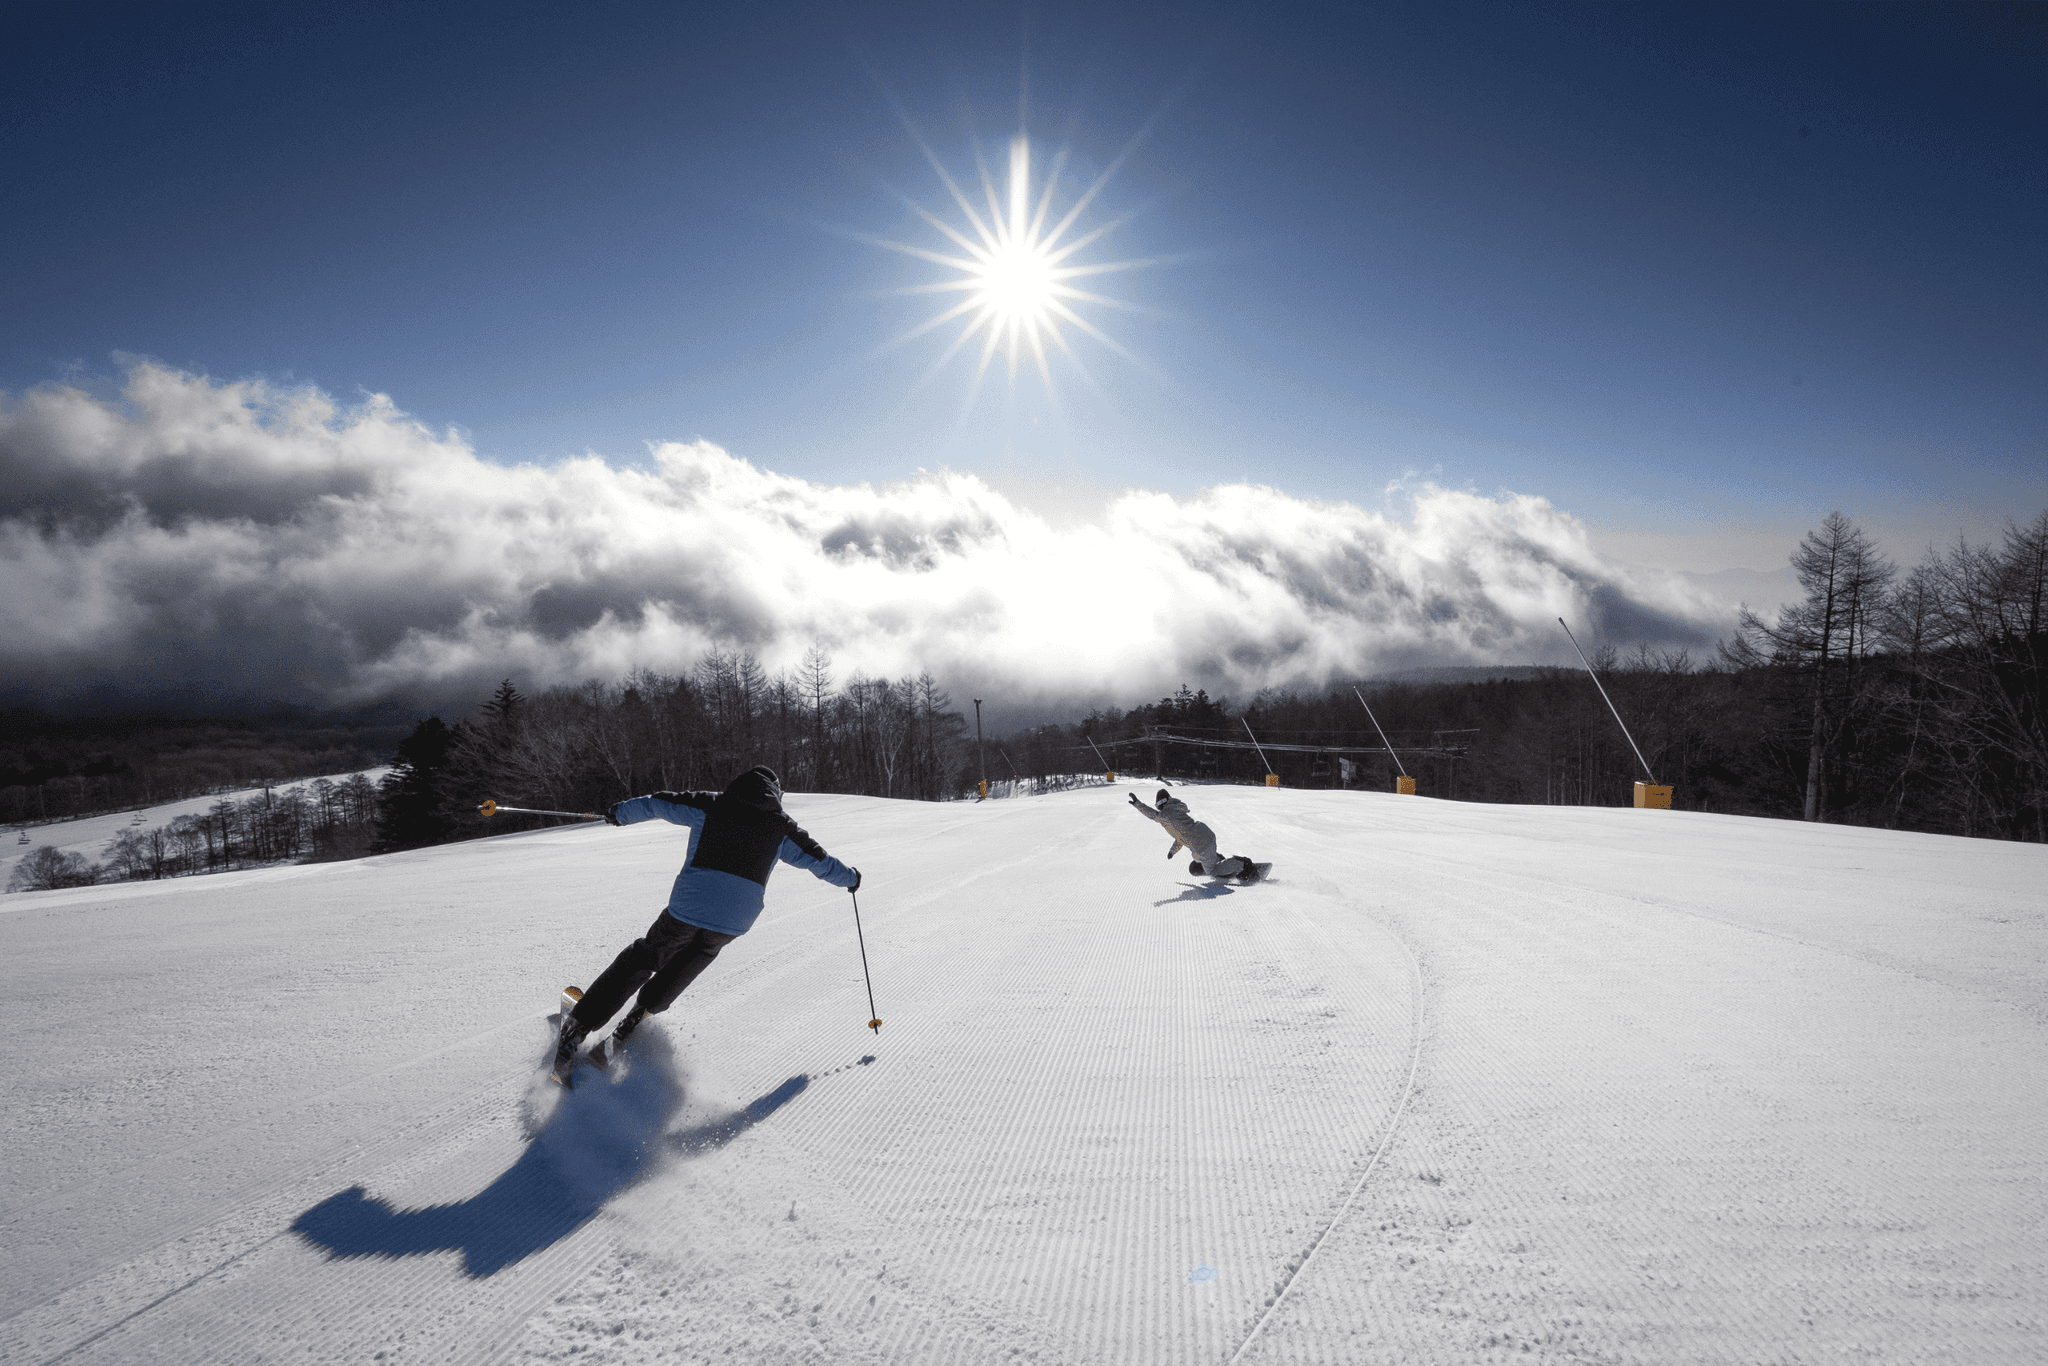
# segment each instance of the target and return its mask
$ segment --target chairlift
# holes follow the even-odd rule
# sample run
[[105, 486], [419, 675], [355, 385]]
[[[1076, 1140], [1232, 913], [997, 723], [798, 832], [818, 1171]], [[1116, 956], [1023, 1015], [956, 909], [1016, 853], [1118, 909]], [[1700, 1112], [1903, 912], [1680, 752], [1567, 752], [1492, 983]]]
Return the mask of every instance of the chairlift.
[[1327, 761], [1323, 757], [1319, 756], [1313, 760], [1311, 768], [1311, 776], [1319, 778], [1328, 776], [1330, 771]]
[[21, 828], [17, 844], [27, 844], [32, 842], [26, 828]]
[[1216, 771], [1218, 764], [1217, 756], [1212, 752], [1205, 750], [1197, 756], [1197, 766], [1200, 771], [1210, 773]]

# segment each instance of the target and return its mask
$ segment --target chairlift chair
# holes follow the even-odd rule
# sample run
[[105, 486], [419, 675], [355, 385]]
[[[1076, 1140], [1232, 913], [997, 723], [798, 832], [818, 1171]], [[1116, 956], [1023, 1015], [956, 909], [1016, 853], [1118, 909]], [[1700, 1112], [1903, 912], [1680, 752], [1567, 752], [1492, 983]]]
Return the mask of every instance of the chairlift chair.
[[1319, 755], [1313, 760], [1311, 768], [1311, 776], [1319, 778], [1328, 776], [1330, 769], [1326, 760]]

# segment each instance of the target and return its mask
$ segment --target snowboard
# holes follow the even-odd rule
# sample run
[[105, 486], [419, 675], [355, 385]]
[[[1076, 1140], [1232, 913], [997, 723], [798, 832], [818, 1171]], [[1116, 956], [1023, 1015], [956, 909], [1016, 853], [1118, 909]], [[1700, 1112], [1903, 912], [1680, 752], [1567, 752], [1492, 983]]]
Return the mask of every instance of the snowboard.
[[[1243, 873], [1213, 876], [1211, 880], [1217, 882], [1248, 884], [1263, 880], [1270, 872], [1273, 866], [1270, 862], [1252, 864], [1252, 875], [1247, 879]], [[1201, 876], [1200, 863], [1192, 863], [1189, 871]]]

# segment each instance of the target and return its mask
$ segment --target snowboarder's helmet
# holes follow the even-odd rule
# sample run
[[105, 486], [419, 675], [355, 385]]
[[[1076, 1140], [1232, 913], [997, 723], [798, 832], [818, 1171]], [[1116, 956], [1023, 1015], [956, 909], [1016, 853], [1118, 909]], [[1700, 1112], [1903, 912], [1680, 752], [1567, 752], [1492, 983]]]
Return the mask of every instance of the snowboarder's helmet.
[[1168, 789], [1162, 788], [1157, 793], [1155, 800], [1157, 802], [1164, 802], [1171, 799], [1171, 794]]

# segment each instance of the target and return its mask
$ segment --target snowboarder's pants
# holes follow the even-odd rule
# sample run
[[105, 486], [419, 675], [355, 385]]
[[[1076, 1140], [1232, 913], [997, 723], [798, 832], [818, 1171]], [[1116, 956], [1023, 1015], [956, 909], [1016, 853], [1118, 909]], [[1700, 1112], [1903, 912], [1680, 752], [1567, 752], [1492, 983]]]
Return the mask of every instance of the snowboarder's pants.
[[575, 1020], [590, 1030], [604, 1025], [634, 991], [639, 990], [639, 1005], [651, 1013], [662, 1013], [735, 936], [687, 924], [663, 910], [643, 936], [626, 947], [590, 987], [572, 1013]]
[[1234, 857], [1227, 858], [1220, 855], [1213, 830], [1204, 823], [1195, 822], [1189, 834], [1169, 852], [1169, 859], [1182, 847], [1187, 848], [1201, 866], [1203, 875], [1217, 877], [1239, 875], [1249, 864], [1250, 860]]
[[1182, 839], [1182, 844], [1207, 867], [1217, 862], [1220, 856], [1215, 835], [1205, 823], [1195, 822], [1189, 834]]

